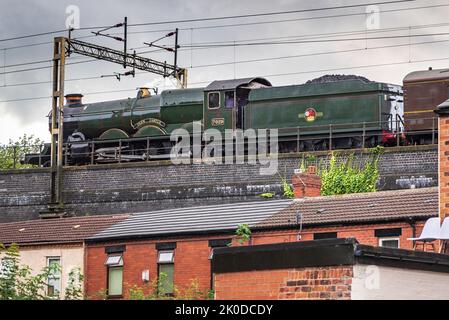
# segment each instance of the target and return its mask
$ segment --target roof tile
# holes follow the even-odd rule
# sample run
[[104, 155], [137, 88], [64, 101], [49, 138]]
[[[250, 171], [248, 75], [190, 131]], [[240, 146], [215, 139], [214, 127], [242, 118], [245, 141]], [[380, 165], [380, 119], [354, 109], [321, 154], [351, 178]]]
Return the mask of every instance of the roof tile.
[[85, 239], [117, 223], [126, 219], [129, 215], [124, 214], [122, 215], [103, 215], [65, 218], [38, 220], [24, 221], [0, 224], [0, 243], [7, 245], [14, 243], [21, 245], [42, 244], [82, 242]]
[[301, 213], [303, 225], [314, 225], [338, 223], [355, 223], [385, 221], [411, 217], [418, 218], [426, 218], [438, 215], [438, 187], [430, 188], [412, 189], [343, 195], [297, 199], [294, 203], [285, 209], [257, 224], [256, 227], [266, 227], [296, 225], [297, 213]]

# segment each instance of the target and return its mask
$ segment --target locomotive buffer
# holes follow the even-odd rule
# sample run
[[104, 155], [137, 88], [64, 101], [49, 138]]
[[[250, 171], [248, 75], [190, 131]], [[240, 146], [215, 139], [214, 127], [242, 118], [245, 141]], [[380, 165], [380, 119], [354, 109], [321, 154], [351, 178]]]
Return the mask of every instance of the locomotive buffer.
[[64, 101], [65, 63], [67, 57], [74, 53], [95, 58], [99, 60], [107, 61], [121, 65], [125, 68], [129, 66], [133, 68], [133, 75], [135, 69], [145, 71], [166, 77], [174, 76], [180, 83], [184, 89], [187, 85], [187, 69], [177, 67], [177, 60], [178, 38], [176, 29], [175, 57], [174, 64], [169, 64], [144, 57], [138, 56], [135, 52], [131, 54], [127, 52], [127, 17], [123, 23], [115, 26], [124, 26], [124, 39], [117, 37], [115, 40], [124, 41], [124, 49], [121, 51], [110, 48], [65, 37], [54, 37], [53, 74], [51, 126], [51, 174], [50, 189], [51, 193], [50, 200], [46, 209], [40, 212], [40, 218], [47, 218], [60, 217], [66, 214], [64, 206], [63, 193], [63, 135]]

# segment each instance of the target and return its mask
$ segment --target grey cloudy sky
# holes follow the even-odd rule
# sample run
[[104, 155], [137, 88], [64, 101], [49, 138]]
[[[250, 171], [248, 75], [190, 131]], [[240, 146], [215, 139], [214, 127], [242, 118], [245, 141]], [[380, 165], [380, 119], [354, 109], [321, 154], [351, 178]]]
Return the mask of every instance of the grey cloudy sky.
[[[422, 37], [353, 41], [226, 47], [199, 49], [184, 48], [180, 52], [179, 65], [189, 68], [189, 82], [194, 86], [204, 86], [207, 81], [252, 76], [265, 76], [275, 85], [298, 84], [319, 76], [330, 73], [359, 74], [372, 80], [400, 84], [407, 73], [429, 67], [444, 68], [449, 66], [448, 50], [449, 46], [449, 35]], [[346, 0], [342, 1], [320, 0], [311, 1], [289, 0], [230, 0], [226, 1], [198, 0], [130, 0], [126, 1], [98, 0], [66, 0], [32, 1], [0, 0], [0, 39], [35, 33], [65, 29], [67, 5], [79, 6], [81, 27], [111, 25], [122, 21], [126, 15], [130, 24], [280, 11], [284, 11], [375, 2], [377, 0]], [[259, 39], [264, 42], [281, 37], [285, 40], [300, 36], [366, 30], [365, 6], [358, 8], [225, 20], [143, 26], [130, 28], [129, 48], [141, 47], [144, 41], [151, 42], [166, 33], [153, 31], [180, 28], [180, 43], [187, 46], [218, 41], [237, 41]], [[26, 133], [35, 135], [48, 142], [49, 136], [46, 116], [50, 109], [50, 99], [44, 99], [14, 102], [1, 102], [7, 100], [50, 96], [51, 84], [13, 86], [17, 84], [51, 80], [51, 69], [5, 74], [10, 71], [49, 65], [48, 63], [18, 67], [3, 68], [2, 66], [20, 63], [51, 59], [53, 34], [28, 39], [0, 42], [0, 140], [0, 144]], [[416, 34], [449, 33], [449, 0], [417, 0], [412, 2], [380, 5], [380, 32], [342, 36], [352, 38]], [[66, 93], [87, 93], [131, 89], [127, 92], [85, 95], [85, 102], [92, 102], [116, 99], [136, 95], [132, 90], [140, 85], [157, 80], [158, 76], [144, 73], [133, 78], [128, 77], [119, 82], [113, 78], [66, 82]], [[120, 66], [104, 62], [91, 62], [67, 67], [66, 79], [101, 76], [124, 71]], [[83, 40], [118, 48], [122, 45], [112, 40], [92, 37]], [[302, 57], [278, 59], [245, 63], [231, 63], [246, 60], [283, 57], [293, 55], [306, 55]], [[291, 19], [295, 21], [270, 23], [233, 27], [223, 25], [240, 23], [267, 22]], [[172, 61], [172, 56], [161, 52], [144, 55], [154, 59]], [[448, 5], [424, 9], [406, 10], [401, 9], [434, 5]], [[74, 62], [90, 58], [73, 55], [67, 62]], [[348, 16], [314, 19], [325, 15], [355, 14]], [[45, 43], [35, 46], [16, 49], [12, 47], [37, 43]], [[88, 36], [90, 31], [76, 31], [75, 36]], [[315, 53], [354, 50], [354, 51], [320, 55]], [[410, 44], [431, 41], [442, 41], [438, 43], [414, 45]], [[232, 64], [204, 67], [200, 66], [227, 62]], [[405, 27], [405, 29], [387, 32], [383, 29]], [[414, 29], [413, 26], [435, 25], [431, 27]], [[414, 63], [416, 60], [447, 59]], [[380, 64], [385, 66], [368, 67]], [[391, 47], [375, 49], [384, 46]]]

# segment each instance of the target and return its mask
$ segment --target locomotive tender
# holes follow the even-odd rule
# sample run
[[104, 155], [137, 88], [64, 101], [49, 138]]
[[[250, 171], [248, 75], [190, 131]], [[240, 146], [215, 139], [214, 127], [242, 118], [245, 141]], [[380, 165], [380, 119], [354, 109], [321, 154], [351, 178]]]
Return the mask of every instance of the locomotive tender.
[[[166, 90], [158, 95], [150, 95], [150, 88], [141, 88], [135, 98], [88, 104], [82, 104], [82, 94], [67, 95], [64, 113], [64, 152], [66, 164], [75, 164], [156, 159], [167, 157], [174, 142], [170, 141], [170, 135], [175, 129], [183, 128], [192, 133], [194, 122], [201, 124], [203, 130], [214, 128], [223, 132], [227, 129], [279, 129], [279, 152], [293, 152], [347, 148], [375, 147], [379, 144], [387, 145], [396, 143], [398, 136], [403, 130], [404, 106], [401, 86], [369, 81], [365, 78], [353, 76], [326, 76], [304, 84], [273, 87], [269, 81], [263, 78], [251, 78], [216, 81], [204, 88]], [[49, 147], [40, 155], [28, 155], [25, 162], [33, 164], [42, 163], [49, 163]]]

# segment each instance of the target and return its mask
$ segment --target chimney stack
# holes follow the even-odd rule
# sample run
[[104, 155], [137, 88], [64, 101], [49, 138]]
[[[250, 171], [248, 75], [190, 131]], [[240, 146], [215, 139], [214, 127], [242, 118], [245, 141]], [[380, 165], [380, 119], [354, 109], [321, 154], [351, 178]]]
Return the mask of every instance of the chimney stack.
[[438, 181], [439, 187], [439, 215], [442, 222], [445, 217], [449, 216], [449, 191], [448, 187], [449, 183], [449, 117], [449, 99], [438, 106], [435, 111], [438, 115], [439, 119], [438, 120], [438, 146], [439, 168], [438, 167], [439, 177]]
[[321, 178], [317, 175], [316, 170], [316, 166], [309, 166], [306, 172], [300, 172], [298, 169], [295, 173], [292, 179], [292, 182], [294, 190], [295, 198], [314, 197], [320, 196], [321, 188]]

